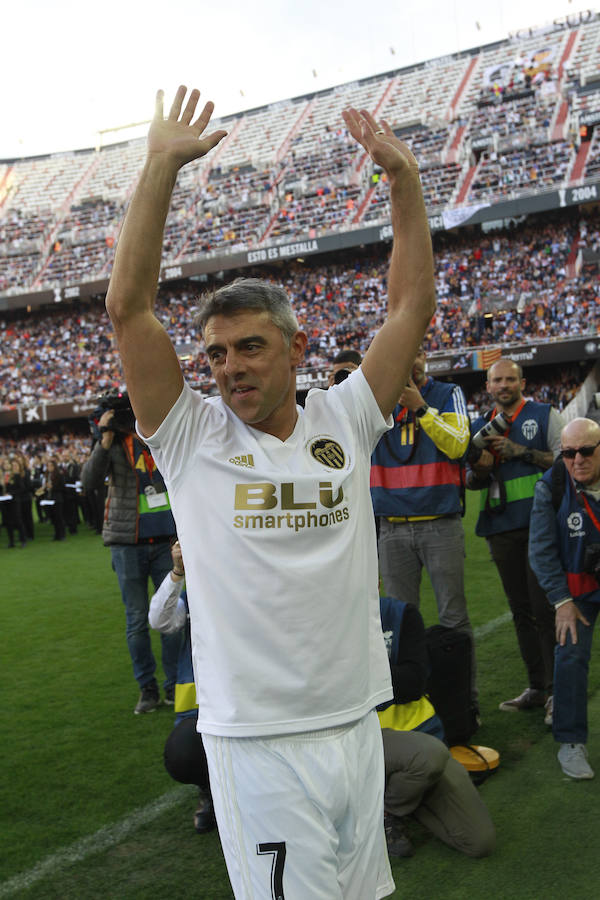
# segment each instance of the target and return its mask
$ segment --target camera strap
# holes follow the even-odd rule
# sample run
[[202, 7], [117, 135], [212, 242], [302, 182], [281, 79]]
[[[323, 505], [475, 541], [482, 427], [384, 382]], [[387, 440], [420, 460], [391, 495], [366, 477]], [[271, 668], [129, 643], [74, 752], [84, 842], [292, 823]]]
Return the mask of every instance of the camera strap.
[[398, 413], [395, 417], [395, 427], [406, 428], [407, 440], [410, 433], [412, 424], [412, 434], [413, 440], [406, 458], [400, 458], [393, 447], [390, 437], [390, 432], [385, 432], [384, 437], [384, 442], [388, 451], [394, 460], [401, 465], [409, 463], [412, 459], [416, 451], [419, 442], [420, 432], [418, 421], [414, 415], [409, 416], [409, 411], [407, 407], [401, 407]]
[[[508, 426], [504, 432], [503, 436], [506, 438], [510, 432], [512, 425], [521, 412], [526, 402], [526, 398], [522, 398], [521, 402], [510, 418], [508, 415], [504, 414], [508, 424]], [[490, 449], [489, 452], [494, 456], [497, 466], [500, 462], [500, 457], [497, 451]], [[498, 411], [495, 406], [491, 413], [490, 420], [495, 418], [498, 413]]]
[[[511, 416], [504, 414], [506, 419], [509, 423], [508, 427], [504, 433], [505, 438], [509, 433], [513, 423], [521, 412], [526, 402], [527, 402], [525, 398], [522, 398], [521, 402], [518, 407], [515, 411]], [[498, 411], [495, 406], [490, 417], [491, 419], [495, 418], [498, 413]]]
[[600, 532], [600, 523], [592, 510], [591, 506], [584, 492], [581, 492], [580, 495], [584, 506], [589, 516], [597, 531]]

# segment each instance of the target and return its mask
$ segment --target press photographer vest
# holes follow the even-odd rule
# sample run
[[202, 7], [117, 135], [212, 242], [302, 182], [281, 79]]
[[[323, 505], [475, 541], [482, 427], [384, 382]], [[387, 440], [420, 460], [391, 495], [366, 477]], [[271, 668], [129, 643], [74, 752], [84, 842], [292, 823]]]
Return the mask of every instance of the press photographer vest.
[[[399, 731], [423, 731], [434, 735], [444, 740], [443, 729], [433, 706], [425, 695], [417, 700], [400, 704], [393, 701], [377, 706], [377, 711], [381, 727]], [[386, 646], [390, 640], [389, 636], [391, 631], [391, 643], [388, 648], [389, 652], [390, 663], [395, 666], [398, 662], [398, 650], [403, 617], [406, 606], [405, 602], [394, 600], [389, 597], [380, 597], [380, 608], [382, 628], [386, 637]]]
[[136, 478], [138, 503], [137, 504], [137, 540], [145, 540], [156, 537], [167, 537], [176, 533], [176, 529], [165, 484], [147, 447], [132, 435], [128, 435], [121, 441], [128, 462]]
[[[584, 572], [585, 548], [591, 544], [600, 544], [600, 534], [583, 504], [579, 502], [572, 479], [567, 473], [565, 481], [563, 498], [556, 515], [559, 540], [559, 549], [561, 564], [566, 574], [570, 593], [574, 600], [583, 599], [600, 603], [600, 586], [595, 576]], [[598, 522], [600, 522], [600, 504], [586, 494], [586, 500]], [[552, 468], [543, 475], [543, 480], [552, 491]]]
[[[486, 487], [480, 491], [480, 512], [476, 527], [476, 535], [486, 537], [495, 534], [529, 527], [529, 523], [535, 487], [544, 472], [533, 463], [528, 463], [519, 458], [515, 458], [500, 463], [493, 471], [498, 483], [496, 492]], [[552, 406], [527, 400], [511, 425], [507, 437], [512, 441], [528, 448], [543, 451], [548, 451], [548, 422]], [[486, 424], [486, 418], [482, 415], [472, 424], [472, 434], [476, 434]]]
[[[373, 452], [370, 481], [372, 502], [376, 516], [399, 517], [439, 516], [456, 514], [462, 511], [461, 496], [462, 481], [461, 476], [462, 460], [452, 460], [438, 448], [419, 425], [412, 412], [398, 421], [397, 417], [402, 411], [401, 405], [394, 408], [395, 427], [384, 435]], [[426, 404], [442, 411], [445, 407], [457, 385], [429, 379], [421, 391]]]
[[[183, 637], [177, 664], [177, 679], [175, 687], [175, 696], [174, 711], [176, 715], [175, 724], [184, 718], [191, 717], [197, 718], [198, 707], [197, 703], [192, 660], [191, 636], [188, 612], [187, 620], [183, 630]], [[181, 595], [187, 607], [187, 596], [184, 590]]]

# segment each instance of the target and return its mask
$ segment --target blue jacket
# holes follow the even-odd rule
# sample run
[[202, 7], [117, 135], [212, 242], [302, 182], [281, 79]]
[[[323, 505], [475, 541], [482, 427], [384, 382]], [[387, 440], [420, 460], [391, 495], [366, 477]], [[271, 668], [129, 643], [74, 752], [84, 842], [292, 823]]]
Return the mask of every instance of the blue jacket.
[[[174, 710], [176, 715], [175, 725], [183, 718], [192, 717], [197, 718], [197, 707], [192, 658], [191, 635], [189, 613], [183, 631], [183, 638], [179, 653], [177, 667], [177, 679], [175, 687], [175, 703]], [[183, 591], [181, 597], [188, 608], [186, 591]]]
[[[462, 393], [456, 385], [428, 378], [421, 391], [424, 401], [433, 409], [420, 420], [398, 405], [394, 411], [395, 427], [383, 436], [372, 455], [371, 478], [371, 493], [375, 515], [390, 517], [432, 517], [459, 513], [462, 508], [462, 457], [468, 446], [468, 421]], [[457, 443], [456, 436], [464, 420], [464, 444], [459, 446], [457, 458], [452, 458], [443, 449], [444, 440], [454, 448]], [[428, 434], [429, 429], [443, 447], [440, 448]], [[459, 410], [455, 408], [454, 399], [458, 393]]]
[[[595, 577], [583, 571], [583, 563], [586, 546], [592, 543], [600, 543], [600, 535], [583, 505], [579, 503], [572, 480], [567, 473], [565, 481], [564, 495], [559, 510], [555, 511], [552, 501], [552, 470], [548, 470], [536, 486], [529, 531], [529, 557], [532, 568], [541, 586], [546, 593], [550, 602], [554, 604], [569, 598], [600, 602], [600, 587]], [[590, 495], [585, 496], [596, 518], [600, 521], [600, 505]]]

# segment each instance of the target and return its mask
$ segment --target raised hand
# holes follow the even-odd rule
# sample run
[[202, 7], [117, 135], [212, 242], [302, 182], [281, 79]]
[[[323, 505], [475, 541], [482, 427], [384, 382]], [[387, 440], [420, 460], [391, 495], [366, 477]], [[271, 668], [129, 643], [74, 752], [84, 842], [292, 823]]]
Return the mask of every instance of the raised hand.
[[148, 135], [148, 155], [165, 154], [176, 163], [178, 168], [195, 159], [202, 157], [220, 142], [227, 132], [220, 130], [204, 135], [205, 130], [210, 120], [214, 107], [212, 102], [207, 102], [198, 117], [193, 121], [200, 94], [197, 89], [192, 89], [182, 113], [182, 107], [187, 91], [187, 87], [182, 85], [178, 89], [166, 120], [163, 111], [164, 93], [161, 89], [157, 92], [154, 117]]
[[406, 144], [396, 137], [388, 123], [384, 119], [380, 127], [369, 112], [364, 109], [359, 111], [353, 108], [347, 108], [342, 114], [344, 121], [349, 132], [367, 152], [375, 163], [383, 168], [386, 173], [392, 178], [411, 170], [418, 173], [418, 162]]

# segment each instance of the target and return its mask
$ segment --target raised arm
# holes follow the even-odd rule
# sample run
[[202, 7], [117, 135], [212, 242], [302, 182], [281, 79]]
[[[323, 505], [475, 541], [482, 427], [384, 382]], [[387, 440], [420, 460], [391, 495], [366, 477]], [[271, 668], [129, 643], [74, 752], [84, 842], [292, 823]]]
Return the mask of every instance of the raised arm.
[[166, 332], [153, 313], [159, 275], [164, 229], [172, 193], [179, 169], [187, 163], [205, 155], [227, 134], [220, 130], [204, 136], [214, 105], [208, 102], [194, 121], [200, 91], [192, 90], [182, 113], [182, 108], [187, 89], [180, 85], [167, 118], [163, 115], [163, 93], [159, 90], [156, 100], [155, 114], [148, 136], [147, 159], [121, 231], [106, 300], [106, 307], [115, 331], [131, 404], [143, 434], [148, 436], [156, 430], [174, 404], [182, 389], [183, 379], [175, 350]]
[[389, 178], [393, 243], [388, 276], [388, 305], [386, 321], [373, 340], [362, 363], [362, 368], [384, 417], [390, 414], [407, 382], [416, 353], [435, 310], [435, 290], [433, 257], [429, 227], [420, 182], [417, 161], [406, 145], [395, 136], [386, 122], [380, 127], [367, 111], [350, 108], [343, 113], [344, 120], [350, 133], [364, 148], [375, 163], [382, 167]]

